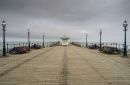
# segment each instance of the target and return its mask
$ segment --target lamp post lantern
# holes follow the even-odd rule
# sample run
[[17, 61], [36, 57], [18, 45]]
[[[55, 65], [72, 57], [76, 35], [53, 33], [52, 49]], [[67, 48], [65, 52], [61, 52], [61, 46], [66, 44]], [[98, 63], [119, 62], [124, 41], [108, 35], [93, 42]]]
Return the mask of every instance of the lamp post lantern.
[[88, 43], [87, 38], [88, 38], [88, 34], [86, 32], [86, 49], [88, 47]]
[[44, 39], [45, 37], [43, 32], [43, 48], [45, 47], [44, 43], [45, 45]]
[[126, 19], [123, 24], [124, 30], [123, 29], [124, 33], [124, 52], [123, 56], [127, 56], [127, 52], [126, 39], [126, 31], [129, 29], [126, 29], [128, 25]]
[[100, 46], [99, 51], [101, 51], [102, 44], [101, 39], [102, 34], [102, 30], [100, 28], [99, 34], [100, 32]]
[[3, 29], [3, 56], [6, 56], [6, 52], [5, 39], [5, 34], [6, 28], [5, 30], [6, 24], [4, 20], [3, 20], [1, 24], [2, 28], [3, 27], [2, 31]]
[[30, 52], [30, 30], [28, 28], [28, 48]]

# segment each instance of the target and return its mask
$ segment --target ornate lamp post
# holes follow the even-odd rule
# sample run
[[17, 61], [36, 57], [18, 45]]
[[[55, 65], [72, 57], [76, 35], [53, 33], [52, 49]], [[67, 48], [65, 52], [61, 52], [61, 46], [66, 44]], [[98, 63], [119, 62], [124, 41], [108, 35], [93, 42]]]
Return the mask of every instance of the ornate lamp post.
[[3, 29], [3, 56], [6, 56], [6, 52], [5, 39], [5, 34], [6, 28], [5, 30], [6, 24], [4, 20], [3, 21], [1, 24], [2, 28], [3, 27], [2, 31]]
[[28, 48], [30, 52], [30, 32], [28, 28]]
[[88, 41], [87, 43], [88, 34], [86, 32], [86, 47], [88, 47]]
[[43, 32], [43, 48], [45, 47], [44, 43], [45, 45], [44, 39], [45, 37]]
[[102, 44], [101, 41], [102, 31], [101, 28], [99, 32], [100, 34], [100, 46], [99, 51], [101, 51]]
[[127, 50], [126, 41], [126, 31], [129, 29], [126, 29], [128, 25], [126, 19], [123, 24], [124, 30], [123, 31], [125, 32], [124, 35], [125, 33], [124, 40], [124, 52], [123, 56], [127, 56]]

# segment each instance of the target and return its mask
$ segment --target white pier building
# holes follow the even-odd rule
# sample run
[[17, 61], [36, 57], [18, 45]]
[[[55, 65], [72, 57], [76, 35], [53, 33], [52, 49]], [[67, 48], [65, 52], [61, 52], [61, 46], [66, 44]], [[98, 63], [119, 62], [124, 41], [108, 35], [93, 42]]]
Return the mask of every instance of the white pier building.
[[61, 43], [62, 46], [68, 46], [69, 44], [69, 40], [70, 38], [65, 36], [60, 38], [62, 40]]

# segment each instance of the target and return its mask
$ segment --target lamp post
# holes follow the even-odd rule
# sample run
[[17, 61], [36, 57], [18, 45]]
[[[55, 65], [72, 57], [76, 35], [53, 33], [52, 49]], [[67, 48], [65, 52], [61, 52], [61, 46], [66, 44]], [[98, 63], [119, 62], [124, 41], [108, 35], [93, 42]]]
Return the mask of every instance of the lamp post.
[[88, 46], [88, 41], [87, 43], [88, 34], [86, 32], [86, 49]]
[[43, 32], [43, 48], [45, 47], [44, 43], [45, 45], [44, 40], [44, 36], [45, 38], [44, 34]]
[[126, 29], [128, 25], [126, 19], [123, 24], [124, 30], [123, 31], [125, 32], [124, 35], [125, 33], [124, 38], [124, 54], [123, 55], [124, 57], [127, 56], [127, 52], [126, 41], [126, 31], [129, 29]]
[[5, 34], [6, 28], [5, 30], [6, 24], [4, 20], [3, 20], [1, 24], [2, 28], [3, 27], [2, 31], [3, 29], [3, 56], [6, 56], [6, 52], [5, 39]]
[[30, 52], [30, 30], [28, 28], [28, 48]]
[[101, 51], [102, 44], [101, 41], [102, 31], [101, 28], [99, 32], [100, 34], [100, 49], [99, 50]]

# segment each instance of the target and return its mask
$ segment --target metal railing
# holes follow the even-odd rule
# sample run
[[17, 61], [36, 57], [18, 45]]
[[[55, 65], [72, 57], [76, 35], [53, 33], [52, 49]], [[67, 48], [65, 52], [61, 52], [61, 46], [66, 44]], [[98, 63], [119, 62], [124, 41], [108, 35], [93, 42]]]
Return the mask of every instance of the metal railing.
[[[28, 43], [24, 42], [7, 42], [6, 45], [6, 52], [8, 53], [10, 49], [14, 48], [15, 47], [28, 46]], [[45, 42], [44, 45], [45, 49], [47, 47], [51, 47], [57, 45], [59, 43], [57, 42]], [[43, 44], [42, 42], [31, 42], [30, 45], [31, 46], [35, 44], [37, 44], [41, 46], [42, 48]], [[0, 54], [2, 54], [3, 48], [3, 44], [4, 43], [0, 42]]]
[[[118, 43], [114, 43], [108, 42], [110, 43], [102, 43], [102, 47], [105, 46], [111, 47], [115, 47], [121, 50], [123, 50], [124, 46], [123, 44]], [[84, 42], [71, 42], [71, 44], [72, 44], [79, 47], [86, 47], [86, 43]], [[89, 41], [88, 46], [90, 45], [94, 45], [95, 44], [99, 46], [99, 43], [97, 42], [90, 42]], [[129, 55], [130, 53], [130, 45], [127, 45], [127, 49]]]

